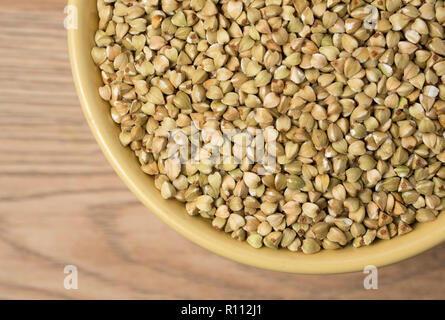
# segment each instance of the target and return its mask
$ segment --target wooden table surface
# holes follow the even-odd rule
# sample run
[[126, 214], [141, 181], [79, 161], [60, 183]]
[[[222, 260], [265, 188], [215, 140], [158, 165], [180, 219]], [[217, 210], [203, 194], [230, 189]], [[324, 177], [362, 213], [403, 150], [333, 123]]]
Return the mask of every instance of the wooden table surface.
[[[206, 251], [177, 234], [144, 207], [119, 179], [101, 153], [83, 117], [73, 84], [68, 57], [65, 31], [63, 25], [65, 0], [0, 0], [0, 286], [0, 299], [26, 298], [89, 299], [107, 298], [166, 299], [326, 299], [379, 298], [388, 299], [445, 298], [445, 243], [414, 258], [379, 270], [379, 290], [365, 290], [363, 286], [364, 273], [322, 276], [294, 275], [261, 270], [236, 263]], [[63, 285], [65, 265], [74, 265], [78, 268], [79, 290], [66, 290]]]

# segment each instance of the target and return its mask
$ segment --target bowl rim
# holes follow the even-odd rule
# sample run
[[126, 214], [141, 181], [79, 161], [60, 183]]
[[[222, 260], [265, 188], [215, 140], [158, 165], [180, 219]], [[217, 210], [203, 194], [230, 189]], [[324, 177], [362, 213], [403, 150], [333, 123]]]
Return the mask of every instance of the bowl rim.
[[[77, 30], [68, 28], [68, 47], [71, 66], [74, 82], [84, 115], [95, 138], [106, 158], [121, 179], [143, 204], [176, 231], [199, 246], [203, 247], [216, 254], [241, 263], [263, 269], [292, 273], [307, 274], [331, 274], [362, 271], [365, 266], [370, 265], [379, 267], [395, 263], [414, 256], [431, 248], [445, 240], [445, 214], [439, 215], [435, 222], [415, 226], [415, 230], [402, 237], [391, 238], [392, 246], [383, 241], [368, 247], [356, 248], [345, 248], [338, 251], [325, 250], [314, 255], [305, 255], [301, 253], [282, 252], [286, 250], [274, 250], [266, 248], [257, 250], [228, 238], [224, 233], [208, 228], [212, 231], [196, 232], [200, 227], [197, 221], [195, 226], [188, 222], [184, 226], [184, 219], [168, 212], [168, 204], [159, 201], [159, 197], [147, 195], [147, 187], [138, 181], [132, 180], [125, 164], [117, 160], [115, 155], [116, 149], [116, 144], [104, 134], [104, 129], [97, 125], [94, 109], [98, 95], [92, 96], [85, 87], [88, 81], [86, 62], [90, 58], [90, 52], [81, 51], [81, 43], [88, 40], [82, 38], [79, 29], [87, 27], [80, 23]], [[81, 23], [81, 9], [86, 8], [84, 0], [69, 0], [67, 5], [74, 5], [78, 10], [78, 18]], [[222, 233], [225, 237], [217, 236], [214, 232]], [[96, 1], [91, 1], [88, 5], [92, 3], [96, 6]], [[189, 217], [198, 221], [197, 217]]]

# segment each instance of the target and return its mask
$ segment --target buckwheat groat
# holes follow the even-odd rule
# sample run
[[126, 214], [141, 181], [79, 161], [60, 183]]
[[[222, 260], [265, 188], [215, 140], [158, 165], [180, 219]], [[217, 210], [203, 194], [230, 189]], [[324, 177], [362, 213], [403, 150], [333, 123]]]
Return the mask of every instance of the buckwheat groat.
[[326, 1], [288, 0], [98, 0], [99, 22], [91, 57], [100, 69], [104, 85], [99, 90], [100, 97], [109, 102], [112, 119], [121, 127], [119, 138], [123, 145], [133, 150], [141, 165], [142, 172], [153, 176], [162, 198], [183, 201], [188, 214], [209, 218], [212, 226], [253, 247], [285, 248], [310, 254], [322, 250], [339, 249], [351, 244], [356, 248], [411, 232], [415, 224], [433, 221], [445, 208], [445, 101], [445, 43], [444, 36], [445, 12], [444, 1], [422, 0], [330, 0]]

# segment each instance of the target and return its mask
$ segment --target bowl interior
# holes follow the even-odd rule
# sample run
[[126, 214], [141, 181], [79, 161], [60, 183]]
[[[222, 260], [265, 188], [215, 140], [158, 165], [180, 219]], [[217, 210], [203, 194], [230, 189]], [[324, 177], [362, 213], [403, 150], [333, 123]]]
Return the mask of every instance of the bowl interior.
[[90, 52], [94, 44], [94, 34], [97, 27], [97, 18], [96, 1], [70, 0], [69, 4], [76, 7], [78, 15], [78, 29], [68, 31], [70, 56], [73, 74], [78, 94], [86, 117], [93, 133], [107, 158], [123, 181], [149, 209], [178, 232], [199, 245], [213, 252], [236, 261], [261, 268], [286, 272], [316, 274], [361, 271], [367, 265], [383, 266], [405, 259], [428, 249], [445, 240], [445, 215], [439, 216], [436, 221], [415, 226], [415, 230], [409, 234], [386, 241], [379, 241], [368, 247], [357, 248], [349, 247], [335, 251], [325, 250], [314, 255], [306, 255], [285, 250], [274, 250], [266, 248], [254, 249], [244, 242], [235, 241], [227, 234], [213, 229], [208, 221], [187, 215], [183, 205], [176, 201], [167, 201], [162, 199], [151, 178], [142, 172], [134, 155], [129, 149], [121, 146], [118, 138], [119, 130], [109, 114], [109, 105], [100, 98], [97, 89], [102, 83], [99, 71], [90, 57]]

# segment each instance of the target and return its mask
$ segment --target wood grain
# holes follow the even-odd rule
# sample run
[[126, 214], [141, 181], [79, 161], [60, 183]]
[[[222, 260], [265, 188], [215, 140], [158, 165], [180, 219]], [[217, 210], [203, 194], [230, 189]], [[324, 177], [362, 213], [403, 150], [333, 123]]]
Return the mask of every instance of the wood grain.
[[[63, 23], [65, 0], [15, 1], [0, 0], [0, 272], [0, 299], [22, 298], [31, 299], [96, 299], [100, 298], [173, 299], [326, 299], [381, 298], [386, 299], [445, 298], [445, 244], [404, 262], [379, 270], [379, 290], [368, 291], [363, 288], [364, 275], [360, 273], [328, 276], [302, 276], [265, 271], [245, 266], [217, 256], [193, 244], [173, 231], [145, 208], [117, 177], [101, 153], [86, 124], [72, 82]], [[75, 264], [79, 270], [79, 290], [64, 290], [64, 265]]]

